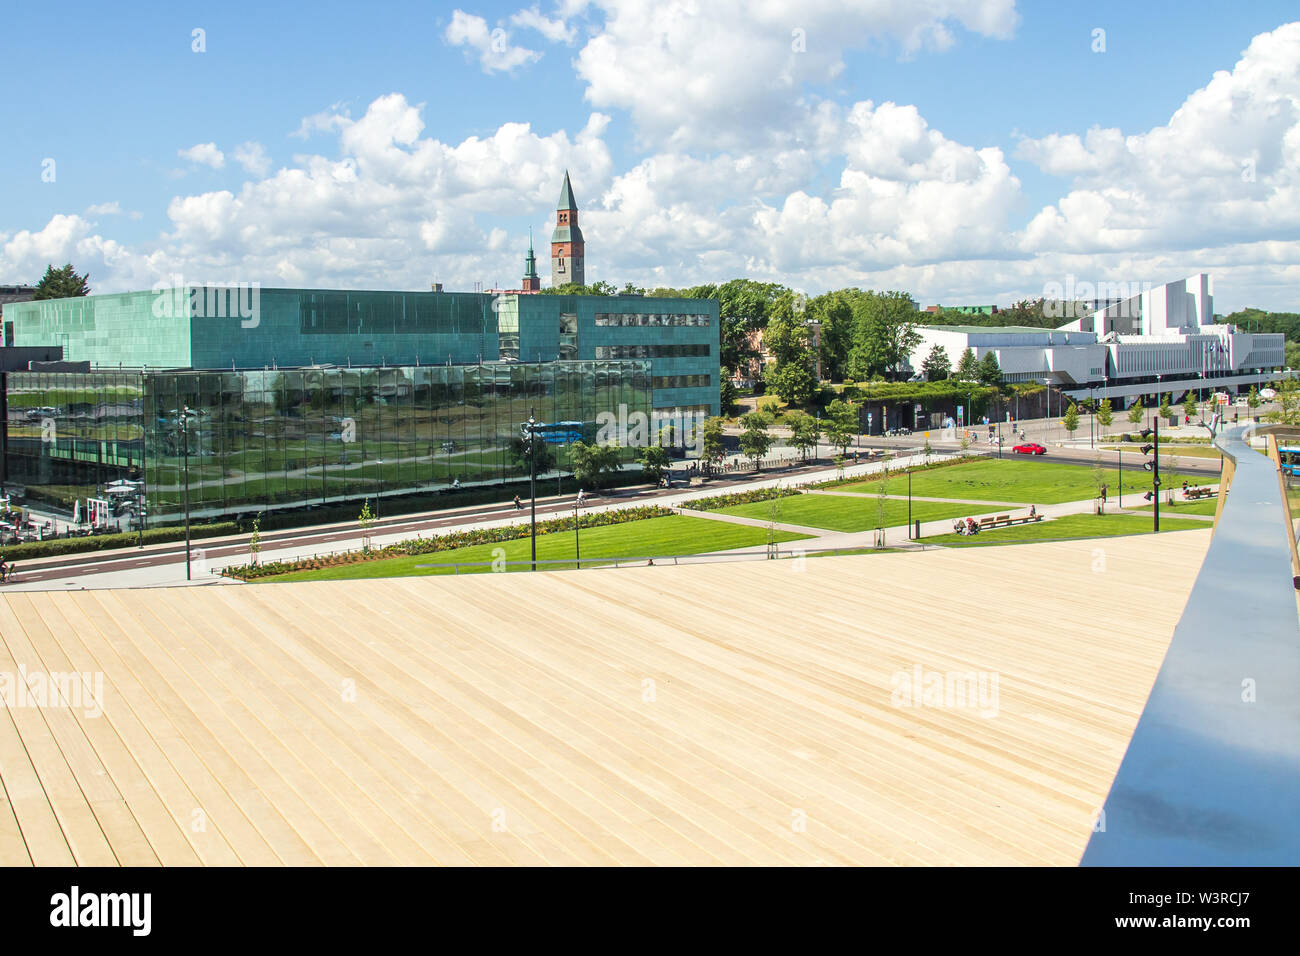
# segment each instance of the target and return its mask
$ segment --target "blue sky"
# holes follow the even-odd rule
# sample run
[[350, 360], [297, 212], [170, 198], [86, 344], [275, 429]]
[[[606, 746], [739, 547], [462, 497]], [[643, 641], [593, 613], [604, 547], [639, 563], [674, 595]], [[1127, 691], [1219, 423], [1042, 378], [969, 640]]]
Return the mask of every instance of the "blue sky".
[[[939, 0], [932, 18], [904, 3], [792, 3], [757, 24], [732, 3], [614, 0], [533, 7], [553, 35], [520, 23], [517, 3], [252, 4], [222, 3], [16, 5], [6, 11], [0, 108], [8, 148], [0, 152], [0, 281], [35, 281], [42, 261], [60, 254], [89, 269], [103, 291], [151, 284], [171, 269], [205, 279], [419, 288], [434, 273], [452, 285], [515, 283], [527, 229], [546, 230], [564, 166], [572, 166], [590, 249], [588, 276], [623, 282], [684, 284], [748, 274], [815, 291], [848, 284], [907, 288], [928, 301], [1005, 301], [1070, 274], [1165, 281], [1197, 270], [1215, 273], [1219, 311], [1249, 304], [1298, 309], [1295, 193], [1294, 123], [1268, 119], [1296, 109], [1296, 56], [1285, 76], [1289, 34], [1258, 57], [1266, 65], [1234, 72], [1253, 39], [1285, 25], [1295, 6], [1281, 3], [1012, 4], [1007, 0]], [[1217, 70], [1231, 77], [1230, 99], [1246, 101], [1244, 135], [1233, 110], [1205, 104], [1188, 128], [1160, 132]], [[1284, 156], [1272, 169], [1264, 161], [1245, 198], [1206, 184], [1207, 169], [1229, 170], [1242, 157]], [[524, 60], [512, 68], [449, 32], [458, 9], [470, 35], [477, 20]], [[1167, 153], [1202, 154], [1188, 137], [1204, 137], [1223, 155], [1203, 168], [1170, 168]], [[530, 139], [491, 145], [481, 158], [467, 139], [489, 144], [513, 123], [528, 123]], [[356, 164], [357, 180], [312, 170], [312, 159]], [[313, 114], [336, 117], [325, 129], [294, 135]], [[1080, 155], [1067, 163], [1059, 137], [1080, 136]], [[1093, 128], [1120, 131], [1107, 146], [1085, 142]], [[1124, 210], [1141, 209], [1154, 221], [1135, 230]], [[1121, 156], [1115, 146], [1133, 135], [1150, 139]], [[874, 112], [857, 126], [848, 117], [864, 101]], [[206, 52], [191, 51], [195, 28], [205, 30]], [[234, 158], [243, 143], [259, 145], [247, 163]], [[794, 30], [803, 30], [805, 51], [790, 55]], [[1105, 53], [1092, 51], [1095, 28], [1105, 29]], [[45, 160], [55, 162], [54, 182], [41, 180]], [[210, 142], [214, 152], [179, 153]]]

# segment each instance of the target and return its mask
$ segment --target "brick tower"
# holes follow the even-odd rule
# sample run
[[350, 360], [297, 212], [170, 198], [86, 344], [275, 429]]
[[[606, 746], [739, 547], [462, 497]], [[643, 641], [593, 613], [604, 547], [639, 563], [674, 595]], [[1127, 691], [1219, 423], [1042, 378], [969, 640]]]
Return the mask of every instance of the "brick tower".
[[552, 287], [557, 287], [570, 282], [585, 286], [585, 245], [582, 233], [578, 225], [578, 210], [573, 195], [568, 173], [566, 169], [561, 195], [557, 207], [557, 223], [552, 235]]

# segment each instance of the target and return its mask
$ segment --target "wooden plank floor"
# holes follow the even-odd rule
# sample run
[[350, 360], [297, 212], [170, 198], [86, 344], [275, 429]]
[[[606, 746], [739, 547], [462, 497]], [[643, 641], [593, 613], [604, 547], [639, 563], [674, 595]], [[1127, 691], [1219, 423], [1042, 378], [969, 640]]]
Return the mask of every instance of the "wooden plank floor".
[[[84, 674], [83, 688], [99, 687], [101, 709], [69, 697], [0, 708], [0, 865], [555, 864], [1076, 864], [1153, 681], [1208, 543], [1208, 530], [1110, 540], [784, 561], [566, 572], [179, 589], [0, 594], [0, 677]], [[901, 707], [897, 682], [921, 675], [981, 673], [997, 684], [987, 710], [949, 698]]]

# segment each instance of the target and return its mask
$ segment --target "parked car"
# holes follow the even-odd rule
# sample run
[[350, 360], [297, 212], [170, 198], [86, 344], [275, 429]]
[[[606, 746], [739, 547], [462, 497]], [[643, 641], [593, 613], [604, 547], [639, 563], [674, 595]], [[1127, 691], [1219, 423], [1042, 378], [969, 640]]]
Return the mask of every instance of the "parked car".
[[1040, 444], [1034, 443], [1026, 443], [1014, 446], [1012, 450], [1014, 453], [1021, 454], [1042, 455], [1046, 453], [1046, 448]]

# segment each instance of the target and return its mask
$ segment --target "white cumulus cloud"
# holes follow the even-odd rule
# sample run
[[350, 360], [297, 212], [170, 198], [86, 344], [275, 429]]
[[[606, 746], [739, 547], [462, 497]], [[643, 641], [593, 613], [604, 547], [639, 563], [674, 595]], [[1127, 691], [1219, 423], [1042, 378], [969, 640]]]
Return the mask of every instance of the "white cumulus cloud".
[[223, 168], [225, 164], [225, 155], [213, 142], [209, 142], [178, 150], [178, 155], [189, 162], [208, 166], [215, 169]]
[[485, 19], [457, 9], [453, 13], [451, 22], [444, 32], [444, 40], [454, 46], [463, 46], [477, 53], [480, 66], [485, 73], [500, 71], [510, 71], [539, 59], [541, 53], [524, 47], [511, 44], [508, 33], [501, 27], [490, 29]]

